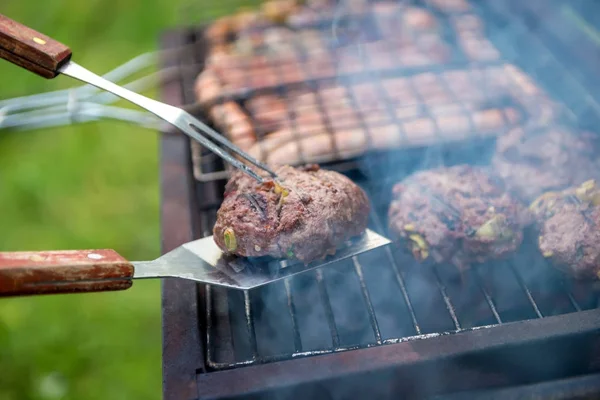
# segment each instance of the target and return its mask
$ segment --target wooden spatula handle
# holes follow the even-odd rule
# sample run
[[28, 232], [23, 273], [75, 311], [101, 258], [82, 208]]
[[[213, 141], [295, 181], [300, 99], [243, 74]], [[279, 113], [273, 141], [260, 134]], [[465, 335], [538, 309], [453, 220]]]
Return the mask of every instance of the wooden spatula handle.
[[0, 297], [28, 295], [123, 290], [131, 287], [134, 268], [132, 264], [113, 250], [82, 250], [27, 252], [0, 252]]
[[68, 62], [71, 56], [71, 51], [67, 46], [48, 37], [1, 14], [0, 15], [0, 57], [46, 78], [51, 79], [58, 75], [58, 69], [67, 62]]

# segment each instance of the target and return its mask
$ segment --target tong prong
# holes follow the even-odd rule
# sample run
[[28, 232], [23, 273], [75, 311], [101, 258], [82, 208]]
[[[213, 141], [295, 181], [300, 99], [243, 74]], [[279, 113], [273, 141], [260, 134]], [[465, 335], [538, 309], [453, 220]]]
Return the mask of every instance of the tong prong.
[[[207, 133], [193, 123], [190, 123], [186, 125], [180, 125], [179, 123], [175, 125], [186, 134], [236, 168], [247, 174], [262, 184], [265, 180], [244, 163], [237, 159], [214, 143], [202, 135], [202, 133]], [[238, 154], [246, 154], [236, 147], [237, 150], [230, 149]], [[266, 170], [272, 174], [268, 169]], [[249, 158], [252, 158], [248, 155]]]
[[197, 119], [190, 114], [184, 111], [189, 120], [189, 126], [199, 133], [204, 133], [219, 143], [232, 152], [238, 155], [253, 165], [266, 172], [273, 178], [277, 178], [277, 175], [271, 169], [242, 150], [217, 131]]
[[[148, 98], [116, 84], [98, 75], [71, 61], [72, 52], [69, 47], [49, 37], [0, 14], [0, 49], [0, 57], [48, 79], [54, 78], [61, 73], [97, 87], [129, 101], [147, 110], [175, 126], [194, 139], [234, 166], [260, 182], [265, 181], [258, 174], [245, 164], [238, 160], [202, 135], [203, 133], [255, 166], [265, 171], [275, 178], [276, 174], [265, 165], [259, 162], [233, 144], [223, 136], [182, 109]], [[68, 92], [71, 97], [73, 92]]]

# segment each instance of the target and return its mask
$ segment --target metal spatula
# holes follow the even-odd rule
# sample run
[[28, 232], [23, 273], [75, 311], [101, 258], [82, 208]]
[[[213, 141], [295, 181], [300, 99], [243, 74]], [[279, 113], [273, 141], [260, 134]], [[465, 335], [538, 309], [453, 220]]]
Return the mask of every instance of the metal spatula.
[[[266, 260], [253, 260], [224, 256], [211, 237], [188, 243], [154, 261], [142, 262], [129, 262], [112, 250], [0, 253], [0, 296], [49, 293], [79, 292], [126, 289], [131, 286], [133, 278], [178, 277], [238, 289], [250, 289], [285, 277], [329, 264], [389, 243], [387, 239], [371, 231], [367, 231], [359, 239], [349, 242], [328, 259], [306, 266], [301, 263], [290, 265], [288, 261]], [[68, 47], [45, 36], [0, 14], [0, 57], [47, 78], [53, 78], [61, 72], [111, 92], [144, 108], [171, 123], [233, 165], [260, 181], [262, 177], [199, 133], [202, 133], [271, 175], [276, 176], [271, 170], [243, 152], [222, 136], [181, 109], [150, 99], [116, 85], [96, 75], [71, 61], [71, 52]]]
[[198, 281], [204, 283], [238, 289], [250, 289], [297, 274], [328, 265], [390, 243], [387, 239], [368, 229], [364, 234], [344, 244], [334, 256], [306, 265], [298, 261], [266, 259], [255, 259], [225, 256], [216, 245], [212, 236], [187, 243], [153, 261], [129, 262], [113, 250], [83, 250], [28, 252], [0, 252], [0, 297], [27, 295], [86, 292], [121, 290], [131, 287], [133, 279], [174, 277]]

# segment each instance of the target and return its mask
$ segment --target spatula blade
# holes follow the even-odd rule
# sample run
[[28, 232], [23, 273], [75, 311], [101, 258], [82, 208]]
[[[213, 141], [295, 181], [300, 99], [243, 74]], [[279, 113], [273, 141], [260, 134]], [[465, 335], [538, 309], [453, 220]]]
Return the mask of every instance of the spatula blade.
[[282, 260], [264, 257], [260, 258], [246, 258], [224, 255], [215, 243], [212, 236], [187, 243], [154, 261], [149, 262], [133, 263], [136, 268], [134, 278], [175, 277], [194, 280], [213, 285], [244, 290], [255, 288], [284, 278], [318, 268], [331, 265], [339, 261], [391, 243], [388, 239], [370, 230], [366, 230], [364, 234], [354, 239], [350, 240], [337, 250], [336, 254], [320, 261], [315, 261], [307, 265], [297, 260]]

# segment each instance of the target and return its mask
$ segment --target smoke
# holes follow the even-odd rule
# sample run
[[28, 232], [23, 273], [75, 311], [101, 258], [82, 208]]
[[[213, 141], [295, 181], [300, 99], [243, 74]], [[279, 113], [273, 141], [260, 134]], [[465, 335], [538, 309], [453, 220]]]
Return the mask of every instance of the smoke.
[[[596, 306], [594, 296], [587, 287], [578, 286], [565, 291], [563, 276], [550, 268], [538, 251], [534, 235], [529, 230], [518, 253], [506, 259], [474, 266], [462, 276], [451, 265], [417, 264], [401, 245], [381, 248], [316, 272], [312, 272], [250, 292], [252, 325], [249, 329], [243, 293], [214, 290], [213, 306], [221, 311], [213, 315], [212, 339], [214, 363], [246, 362], [255, 359], [259, 362], [303, 356], [394, 342], [404, 338], [561, 314]], [[358, 161], [359, 171], [351, 173], [351, 178], [368, 192], [373, 207], [369, 228], [387, 236], [387, 209], [391, 200], [391, 186], [416, 171], [458, 164], [489, 166], [496, 142], [488, 135], [474, 140], [425, 146], [409, 146], [403, 150], [381, 151], [363, 156]], [[428, 79], [445, 73], [445, 68], [463, 70], [465, 75], [473, 73], [473, 63], [465, 61], [460, 69], [453, 64], [413, 68], [384, 73], [377, 66], [386, 54], [374, 52], [368, 45], [383, 34], [392, 35], [395, 31], [380, 30], [385, 24], [353, 12], [365, 4], [346, 0], [336, 5], [331, 28], [326, 30], [341, 69], [349, 60], [364, 66], [358, 74], [339, 74], [335, 84], [347, 87], [366, 82], [374, 86], [386, 88], [390, 78], [424, 76]], [[515, 79], [523, 79], [521, 74], [504, 68], [504, 58], [493, 62], [500, 72], [496, 75], [485, 73], [460, 100], [467, 113], [478, 111], [484, 102], [499, 108], [517, 108], [529, 117], [537, 100], [513, 98], [508, 102]], [[449, 106], [459, 93], [449, 96], [433, 91], [415, 96], [424, 108], [402, 123], [409, 127], [412, 119], [428, 118], [439, 124], [436, 128], [444, 130], [442, 106]], [[550, 63], [550, 59], [537, 53], [525, 54], [515, 51], [502, 35], [515, 39], [507, 30], [517, 30], [516, 26], [506, 25], [493, 35], [501, 53], [524, 59], [524, 69], [543, 82], [544, 68], [525, 68], [537, 59]], [[395, 48], [402, 58], [401, 50], [411, 51], [410, 42], [431, 37], [431, 31], [413, 32], [412, 27], [395, 24], [398, 37], [389, 39], [403, 44]], [[338, 387], [333, 393], [316, 385], [304, 397], [337, 399], [354, 396], [365, 387], [358, 384]], [[400, 16], [410, 14], [410, 10], [431, 11], [430, 7], [398, 4], [378, 17], [394, 22], [404, 21]], [[435, 34], [441, 34], [452, 52], [467, 53], [468, 46], [456, 37], [450, 42], [444, 29], [454, 26], [450, 17]], [[392, 113], [417, 103], [402, 103], [407, 96], [399, 96], [392, 105]], [[384, 393], [395, 389], [391, 377], [386, 377], [378, 388]], [[407, 91], [425, 91], [423, 86], [413, 87], [407, 85]], [[409, 133], [417, 137], [428, 133], [417, 129]], [[507, 126], [499, 126], [495, 133], [502, 134]], [[528, 81], [521, 80], [522, 88], [530, 88]], [[431, 381], [442, 380], [440, 376], [430, 376]], [[250, 337], [248, 329], [254, 330], [255, 337]], [[465, 38], [478, 33], [468, 31]], [[553, 71], [545, 76], [556, 77]]]

